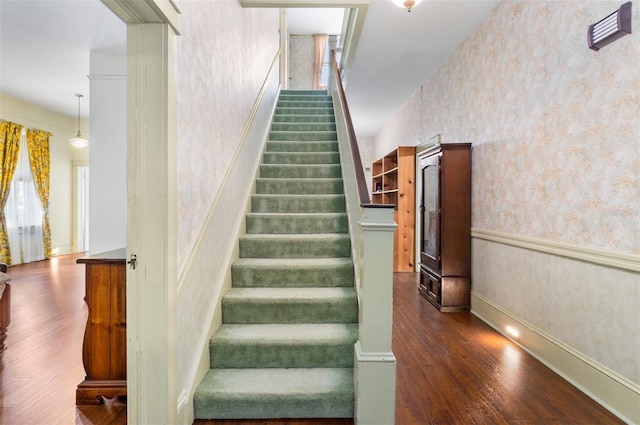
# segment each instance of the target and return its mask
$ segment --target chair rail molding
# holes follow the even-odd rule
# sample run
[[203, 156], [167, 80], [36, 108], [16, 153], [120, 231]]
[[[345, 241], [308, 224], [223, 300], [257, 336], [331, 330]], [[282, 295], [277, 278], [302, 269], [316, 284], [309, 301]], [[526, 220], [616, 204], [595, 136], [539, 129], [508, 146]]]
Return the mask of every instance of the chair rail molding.
[[556, 242], [531, 237], [515, 235], [501, 232], [484, 230], [472, 228], [471, 233], [472, 238], [485, 240], [550, 254], [588, 262], [599, 265], [640, 273], [640, 254], [635, 254], [596, 248], [591, 248]]

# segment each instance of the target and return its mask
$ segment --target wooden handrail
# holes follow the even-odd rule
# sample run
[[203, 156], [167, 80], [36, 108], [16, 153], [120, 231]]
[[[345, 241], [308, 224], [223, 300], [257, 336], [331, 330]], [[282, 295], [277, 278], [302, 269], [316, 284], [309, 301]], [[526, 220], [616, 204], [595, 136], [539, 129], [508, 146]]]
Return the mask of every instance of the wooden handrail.
[[371, 201], [367, 186], [357, 141], [345, 95], [336, 58], [335, 50], [331, 49], [331, 58], [339, 97], [344, 113], [348, 136], [354, 164], [354, 168], [356, 176], [356, 182], [361, 206], [370, 205]]

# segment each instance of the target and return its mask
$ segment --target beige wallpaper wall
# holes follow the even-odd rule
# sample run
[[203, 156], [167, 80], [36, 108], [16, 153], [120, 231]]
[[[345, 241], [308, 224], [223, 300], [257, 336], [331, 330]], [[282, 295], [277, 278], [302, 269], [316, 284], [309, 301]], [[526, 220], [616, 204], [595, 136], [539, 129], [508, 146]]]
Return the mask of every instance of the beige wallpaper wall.
[[[229, 0], [207, 1], [177, 1], [181, 13], [182, 34], [177, 40], [178, 147], [178, 248], [179, 284], [177, 298], [178, 392], [188, 398], [197, 382], [197, 374], [205, 348], [215, 306], [222, 290], [224, 274], [228, 269], [229, 247], [238, 230], [235, 223], [245, 206], [222, 201], [216, 205], [226, 213], [223, 221], [214, 212], [211, 220], [206, 220], [219, 193], [235, 194], [238, 200], [246, 199], [253, 175], [251, 167], [242, 163], [234, 169], [246, 170], [246, 179], [234, 178], [223, 181], [234, 163], [237, 153], [252, 143], [242, 143], [244, 127], [250, 122], [252, 110], [262, 87], [267, 80], [272, 63], [279, 49], [279, 14], [277, 9], [243, 9], [238, 2]], [[272, 93], [266, 98], [273, 105], [278, 85], [276, 70]], [[258, 157], [256, 152], [247, 162], [253, 165]], [[194, 246], [201, 234], [203, 242]], [[187, 410], [193, 406], [186, 402]]]
[[279, 46], [279, 14], [277, 9], [243, 9], [238, 2], [226, 0], [204, 1], [182, 1], [176, 2], [181, 12], [182, 35], [178, 39], [177, 93], [178, 97], [178, 264], [180, 269], [191, 251], [239, 142], [242, 131]]
[[[439, 133], [443, 142], [473, 142], [473, 227], [567, 244], [640, 254], [640, 34], [632, 33], [597, 52], [587, 49], [587, 27], [620, 7], [619, 1], [536, 1], [504, 1], [481, 27], [455, 53], [435, 74], [427, 79], [375, 139], [375, 157], [380, 157], [397, 145], [416, 145]], [[473, 290], [633, 382], [640, 383], [640, 367], [628, 361], [640, 358], [640, 320], [640, 275], [599, 266], [588, 267], [576, 260], [558, 261], [501, 245], [475, 241], [473, 255]], [[634, 8], [634, 23], [640, 22], [640, 9]]]

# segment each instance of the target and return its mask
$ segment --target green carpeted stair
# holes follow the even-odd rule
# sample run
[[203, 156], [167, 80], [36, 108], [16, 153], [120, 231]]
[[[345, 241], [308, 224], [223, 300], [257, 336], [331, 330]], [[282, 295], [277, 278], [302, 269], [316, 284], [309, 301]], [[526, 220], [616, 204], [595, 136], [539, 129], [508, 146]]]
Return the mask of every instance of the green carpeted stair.
[[246, 218], [247, 234], [239, 240], [240, 258], [232, 266], [232, 287], [222, 299], [222, 325], [210, 340], [211, 368], [196, 390], [194, 404], [196, 419], [312, 418], [353, 417], [354, 397], [353, 367], [355, 342], [358, 336], [358, 318], [356, 294], [353, 285], [353, 264], [350, 257], [351, 250], [332, 102], [326, 91], [283, 91], [279, 98], [254, 195], [251, 200], [251, 211]]

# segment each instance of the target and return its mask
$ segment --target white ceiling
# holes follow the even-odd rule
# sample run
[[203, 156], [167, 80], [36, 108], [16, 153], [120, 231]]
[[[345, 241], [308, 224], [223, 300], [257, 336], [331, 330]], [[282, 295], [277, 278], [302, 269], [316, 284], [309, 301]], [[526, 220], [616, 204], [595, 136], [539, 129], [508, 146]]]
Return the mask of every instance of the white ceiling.
[[[425, 0], [410, 13], [392, 4], [390, 0], [371, 0], [362, 32], [347, 83], [347, 95], [357, 136], [373, 136], [419, 87], [488, 16], [501, 0]], [[89, 51], [93, 49], [125, 48], [126, 28], [99, 0], [0, 0], [0, 91], [10, 95], [74, 117], [78, 114], [76, 93], [84, 94], [82, 111], [84, 116], [88, 113], [89, 75]], [[339, 34], [342, 27], [343, 9], [288, 9], [289, 30], [291, 34]]]
[[81, 109], [84, 118], [89, 114], [89, 51], [95, 49], [124, 48], [126, 41], [126, 26], [98, 0], [0, 0], [0, 91], [12, 96], [73, 117], [77, 115], [78, 103], [75, 93], [83, 94]]
[[499, 4], [500, 0], [425, 0], [410, 12], [398, 7], [389, 0], [372, 0], [367, 11], [366, 20], [348, 78], [346, 93], [353, 122], [358, 136], [374, 136], [378, 131], [407, 100], [479, 26]]
[[289, 8], [287, 11], [287, 18], [289, 33], [295, 35], [307, 35], [320, 34], [339, 35], [342, 29], [342, 25], [344, 9], [336, 8]]

